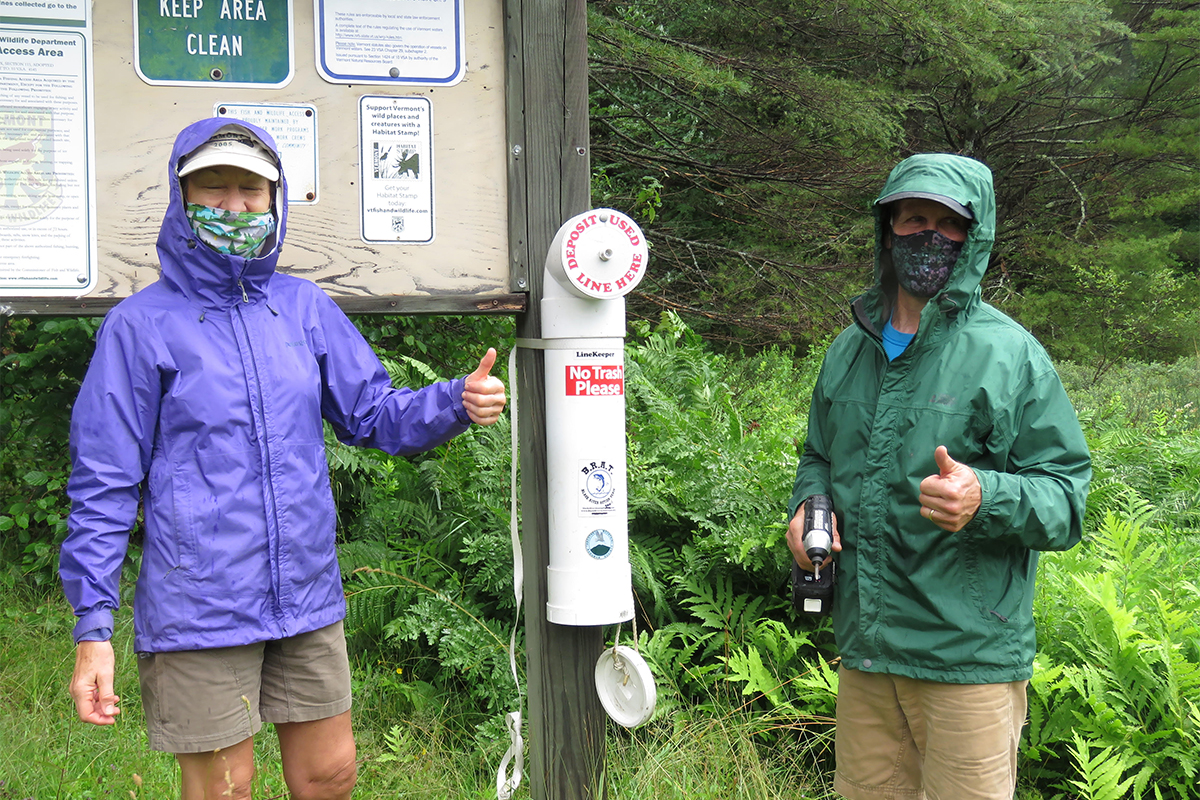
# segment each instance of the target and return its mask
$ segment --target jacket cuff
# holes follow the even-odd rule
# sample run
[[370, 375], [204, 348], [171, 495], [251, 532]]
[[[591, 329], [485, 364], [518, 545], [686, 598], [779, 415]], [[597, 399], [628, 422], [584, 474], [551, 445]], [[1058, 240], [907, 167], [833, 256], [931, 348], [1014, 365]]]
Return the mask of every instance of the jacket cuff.
[[461, 424], [468, 425], [472, 424], [470, 417], [465, 408], [462, 397], [465, 386], [466, 376], [464, 376], [450, 381], [450, 396], [453, 403], [453, 407], [456, 418]]
[[800, 505], [816, 494], [832, 495], [830, 489], [825, 485], [813, 480], [805, 480], [804, 482], [796, 481], [788, 506], [789, 513], [787, 518], [789, 522], [795, 517]]
[[991, 516], [996, 490], [996, 479], [993, 472], [981, 470], [971, 467], [979, 483], [981, 492], [981, 500], [979, 508], [972, 519], [968, 522], [964, 529], [970, 532], [983, 529], [986, 524], [986, 520]]
[[111, 628], [99, 628], [85, 632], [75, 637], [77, 644], [87, 641], [97, 641], [101, 642], [111, 640], [113, 632]]
[[113, 627], [113, 615], [110, 609], [96, 609], [78, 618], [73, 630], [73, 638], [76, 644], [83, 640], [84, 636], [98, 629], [107, 629], [111, 631]]

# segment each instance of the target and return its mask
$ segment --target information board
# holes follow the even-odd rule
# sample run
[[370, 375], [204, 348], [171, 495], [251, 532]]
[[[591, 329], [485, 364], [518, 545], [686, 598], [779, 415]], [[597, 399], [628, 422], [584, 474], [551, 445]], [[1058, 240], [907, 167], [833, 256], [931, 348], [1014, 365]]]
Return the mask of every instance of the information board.
[[90, 27], [87, 6], [26, 0], [0, 0], [0, 115], [0, 295], [73, 296], [92, 291], [97, 285], [91, 69]]
[[[269, 130], [279, 143], [289, 186], [288, 232], [278, 269], [314, 280], [347, 310], [416, 313], [510, 312], [524, 307], [527, 266], [513, 255], [523, 243], [510, 244], [509, 169], [520, 149], [507, 136], [505, 15], [502, 0], [463, 0], [459, 5], [461, 80], [447, 85], [330, 83], [316, 64], [317, 13], [315, 4], [235, 0], [95, 0], [92, 17], [56, 14], [12, 23], [16, 6], [42, 0], [0, 0], [0, 37], [42, 36], [75, 43], [56, 45], [62, 56], [0, 55], [0, 149], [7, 148], [1, 189], [11, 215], [0, 231], [0, 314], [97, 313], [159, 278], [155, 243], [168, 200], [167, 163], [176, 133], [199, 118], [215, 116], [249, 120]], [[241, 35], [241, 63], [231, 54], [220, 81], [205, 73], [207, 56], [188, 54], [188, 35]], [[261, 72], [238, 72], [260, 41], [255, 24], [290, 49], [294, 64]], [[18, 208], [47, 209], [61, 198], [52, 216], [15, 225]], [[142, 14], [173, 27], [146, 35]], [[361, 109], [375, 103], [384, 123]], [[430, 41], [441, 47], [446, 41], [439, 31]], [[39, 111], [18, 120], [26, 106]]]
[[314, 0], [318, 25], [315, 41], [317, 66], [322, 77], [331, 82], [421, 85], [453, 85], [463, 79], [465, 70], [464, 47], [463, 0]]

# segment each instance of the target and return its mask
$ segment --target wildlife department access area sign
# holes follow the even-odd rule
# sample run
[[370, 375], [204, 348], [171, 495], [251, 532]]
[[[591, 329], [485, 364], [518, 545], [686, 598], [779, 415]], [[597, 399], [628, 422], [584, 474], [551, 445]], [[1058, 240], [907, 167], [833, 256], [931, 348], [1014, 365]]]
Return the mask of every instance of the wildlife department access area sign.
[[525, 309], [527, 266], [519, 235], [509, 234], [512, 220], [524, 221], [523, 202], [510, 188], [520, 146], [514, 146], [506, 61], [520, 40], [508, 27], [502, 0], [0, 0], [0, 314], [98, 314], [158, 277], [155, 241], [167, 203], [167, 163], [175, 135], [189, 123], [209, 115], [247, 120], [271, 132], [279, 145], [289, 184], [289, 225], [279, 269], [314, 280], [349, 311], [403, 313], [512, 313]]

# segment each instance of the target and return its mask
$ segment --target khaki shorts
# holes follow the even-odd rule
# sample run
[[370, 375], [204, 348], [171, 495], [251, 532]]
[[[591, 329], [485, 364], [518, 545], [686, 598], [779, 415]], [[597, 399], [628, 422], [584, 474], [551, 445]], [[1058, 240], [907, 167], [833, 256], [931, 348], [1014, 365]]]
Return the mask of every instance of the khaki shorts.
[[208, 752], [236, 744], [260, 731], [263, 721], [274, 723], [305, 722], [332, 717], [347, 711], [351, 707], [349, 667], [342, 622], [318, 630], [281, 640], [234, 647], [137, 655], [142, 700], [152, 749], [174, 753]]
[[1011, 800], [1015, 790], [1018, 744], [1027, 709], [1026, 682], [973, 685], [947, 684], [840, 668], [839, 672], [835, 742], [836, 768], [834, 790], [850, 800], [923, 800]]

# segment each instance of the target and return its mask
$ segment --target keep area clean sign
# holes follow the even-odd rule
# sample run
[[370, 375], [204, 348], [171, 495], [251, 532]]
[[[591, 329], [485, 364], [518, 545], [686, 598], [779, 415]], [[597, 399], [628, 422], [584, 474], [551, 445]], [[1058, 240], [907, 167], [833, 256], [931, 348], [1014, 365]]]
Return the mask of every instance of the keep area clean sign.
[[135, 29], [135, 63], [138, 75], [151, 85], [187, 85], [204, 84], [237, 87], [282, 87], [291, 81], [294, 70], [292, 19], [292, 0], [136, 0]]

